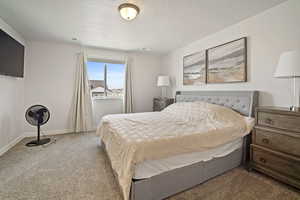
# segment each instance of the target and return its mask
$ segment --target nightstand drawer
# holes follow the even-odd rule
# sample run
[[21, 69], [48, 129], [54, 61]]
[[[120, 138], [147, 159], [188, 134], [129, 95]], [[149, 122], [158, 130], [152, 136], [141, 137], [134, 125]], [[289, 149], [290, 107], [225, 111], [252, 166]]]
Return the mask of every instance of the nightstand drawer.
[[257, 115], [257, 121], [258, 125], [266, 126], [276, 128], [287, 130], [291, 131], [300, 132], [300, 117], [296, 116], [279, 114], [274, 113], [262, 112], [258, 112]]
[[297, 137], [289, 136], [291, 135], [282, 134], [278, 131], [265, 130], [261, 128], [256, 127], [254, 133], [254, 144], [257, 144], [264, 147], [269, 148], [273, 150], [277, 150], [286, 153], [291, 154], [296, 156], [300, 156], [300, 135]]
[[252, 157], [253, 157], [254, 165], [259, 165], [263, 167], [267, 168], [290, 177], [295, 178], [300, 181], [300, 159], [292, 156], [287, 156], [280, 153], [272, 152], [267, 150], [267, 149], [259, 147], [255, 145], [251, 145]]

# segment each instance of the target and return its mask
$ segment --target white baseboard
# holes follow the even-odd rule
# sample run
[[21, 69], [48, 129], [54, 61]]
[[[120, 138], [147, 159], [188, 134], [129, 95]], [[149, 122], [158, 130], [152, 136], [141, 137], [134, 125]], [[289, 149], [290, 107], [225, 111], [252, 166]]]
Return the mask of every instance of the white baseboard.
[[5, 153], [11, 148], [13, 147], [18, 143], [24, 138], [24, 135], [22, 135], [18, 137], [2, 148], [0, 150], [0, 156], [1, 156]]
[[[48, 135], [46, 136], [53, 135], [59, 135], [69, 133], [75, 132], [71, 129], [65, 129], [63, 130], [53, 130], [45, 131], [41, 131], [41, 136], [43, 136]], [[24, 133], [24, 137], [33, 137], [37, 135], [37, 132], [35, 131], [31, 131], [33, 132], [26, 132]]]
[[[18, 137], [2, 148], [0, 150], [0, 156], [7, 152], [7, 151], [13, 147], [23, 139], [27, 137], [35, 137], [37, 134], [37, 132], [25, 132], [25, 133]], [[58, 135], [62, 134], [71, 133], [74, 131], [70, 129], [65, 129], [63, 130], [59, 130], [45, 131], [41, 131], [41, 134], [42, 136], [47, 135]]]

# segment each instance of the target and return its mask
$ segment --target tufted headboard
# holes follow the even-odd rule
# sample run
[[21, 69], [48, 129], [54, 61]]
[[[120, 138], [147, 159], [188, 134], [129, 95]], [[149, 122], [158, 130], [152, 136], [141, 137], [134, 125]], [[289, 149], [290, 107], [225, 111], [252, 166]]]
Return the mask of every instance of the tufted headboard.
[[228, 107], [246, 116], [254, 116], [255, 107], [259, 106], [258, 105], [258, 91], [177, 91], [176, 94], [175, 101], [178, 102], [184, 102], [203, 101]]

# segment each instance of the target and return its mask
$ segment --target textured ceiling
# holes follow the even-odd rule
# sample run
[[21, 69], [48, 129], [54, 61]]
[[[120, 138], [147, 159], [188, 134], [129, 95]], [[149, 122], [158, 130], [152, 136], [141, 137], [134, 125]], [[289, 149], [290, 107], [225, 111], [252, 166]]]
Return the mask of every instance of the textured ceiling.
[[119, 0], [8, 0], [0, 0], [0, 17], [12, 26], [28, 40], [65, 41], [70, 41], [74, 37], [79, 38], [84, 45], [107, 48], [126, 50], [137, 50], [143, 48], [150, 48], [152, 52], [164, 53], [187, 44], [191, 42], [202, 38], [235, 23], [254, 15], [285, 1], [286, 0], [139, 0], [135, 0], [137, 5], [141, 8], [141, 13], [135, 20], [128, 22], [124, 20], [120, 17], [117, 9], [119, 4], [123, 2]]

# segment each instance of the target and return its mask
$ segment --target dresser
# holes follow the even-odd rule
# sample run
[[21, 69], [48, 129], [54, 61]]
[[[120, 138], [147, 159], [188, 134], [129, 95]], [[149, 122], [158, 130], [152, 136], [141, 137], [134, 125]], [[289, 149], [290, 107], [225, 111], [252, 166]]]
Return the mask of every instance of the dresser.
[[254, 169], [272, 177], [280, 181], [291, 185], [299, 189], [300, 189], [300, 111], [292, 112], [288, 108], [270, 107], [260, 107], [256, 109], [256, 124], [252, 136], [252, 143], [250, 147], [250, 169]]
[[153, 111], [160, 111], [162, 110], [171, 104], [175, 103], [174, 102], [174, 99], [172, 98], [154, 98], [153, 101]]

